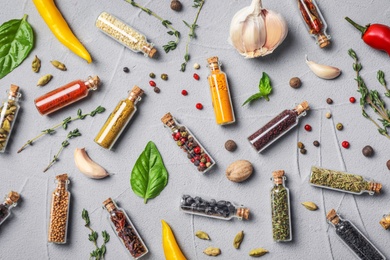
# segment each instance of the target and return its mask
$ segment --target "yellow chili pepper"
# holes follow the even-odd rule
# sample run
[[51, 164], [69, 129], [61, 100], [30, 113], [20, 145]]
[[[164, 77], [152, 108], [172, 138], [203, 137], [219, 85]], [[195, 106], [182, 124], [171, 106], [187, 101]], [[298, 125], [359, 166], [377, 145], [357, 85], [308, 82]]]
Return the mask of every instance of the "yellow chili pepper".
[[162, 234], [163, 248], [166, 260], [186, 260], [186, 258], [183, 254], [177, 243], [174, 235], [169, 225], [163, 220], [161, 220], [162, 224]]
[[67, 47], [73, 52], [90, 63], [92, 62], [91, 56], [86, 49], [72, 32], [67, 23], [63, 17], [61, 13], [56, 6], [53, 0], [33, 0], [34, 5], [35, 4], [36, 8], [52, 32], [61, 43]]

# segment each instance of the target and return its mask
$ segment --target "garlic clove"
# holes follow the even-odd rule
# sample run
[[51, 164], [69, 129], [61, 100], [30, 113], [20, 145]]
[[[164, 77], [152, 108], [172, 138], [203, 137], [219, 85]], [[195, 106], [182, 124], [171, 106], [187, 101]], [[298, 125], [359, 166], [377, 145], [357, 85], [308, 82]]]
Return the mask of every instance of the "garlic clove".
[[76, 148], [74, 153], [74, 157], [75, 163], [78, 169], [85, 175], [90, 178], [97, 179], [101, 179], [106, 177], [109, 176], [105, 169], [95, 162], [91, 160], [91, 159], [88, 155], [85, 150], [85, 148]]
[[255, 52], [259, 49], [261, 49], [265, 42], [266, 38], [266, 33], [264, 20], [261, 14], [258, 15], [252, 14], [245, 19], [243, 28], [242, 33], [242, 39], [244, 43], [245, 53], [250, 53]]
[[341, 70], [339, 68], [327, 65], [319, 64], [308, 60], [307, 55], [305, 56], [306, 60], [306, 63], [313, 73], [317, 76], [324, 79], [333, 79], [337, 77], [341, 74]]
[[286, 37], [288, 32], [288, 28], [287, 24], [285, 20], [280, 14], [275, 12], [271, 10], [266, 10], [265, 19], [266, 37], [266, 41], [263, 47], [263, 51], [260, 55], [260, 56], [264, 56], [269, 54], [273, 52], [284, 40]]

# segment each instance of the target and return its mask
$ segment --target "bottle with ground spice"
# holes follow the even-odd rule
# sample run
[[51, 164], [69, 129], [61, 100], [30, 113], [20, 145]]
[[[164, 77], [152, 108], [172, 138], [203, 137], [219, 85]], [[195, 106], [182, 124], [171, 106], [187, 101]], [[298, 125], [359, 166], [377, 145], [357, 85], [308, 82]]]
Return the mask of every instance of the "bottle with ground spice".
[[82, 80], [76, 80], [69, 83], [63, 86], [53, 90], [35, 99], [34, 101], [37, 109], [41, 115], [46, 115], [56, 111], [88, 96], [90, 90], [96, 90], [99, 84], [100, 84], [100, 80], [98, 76], [92, 77], [90, 75], [86, 81]]
[[65, 244], [67, 239], [67, 230], [69, 214], [70, 200], [70, 193], [68, 190], [68, 185], [70, 181], [67, 174], [56, 175], [57, 188], [53, 191], [52, 196], [49, 224], [48, 238], [48, 242], [59, 244]]
[[348, 173], [340, 171], [331, 170], [312, 166], [309, 181], [310, 185], [333, 190], [340, 191], [357, 195], [360, 195], [364, 193], [369, 193], [370, 195], [379, 194], [381, 190], [382, 186], [380, 183], [374, 182], [362, 176]]
[[121, 100], [117, 105], [113, 111], [109, 116], [101, 129], [95, 138], [94, 141], [98, 144], [104, 148], [111, 150], [117, 140], [137, 110], [137, 103], [141, 100], [141, 96], [143, 95], [144, 91], [140, 88], [138, 86], [134, 86], [126, 99]]
[[272, 225], [273, 237], [274, 241], [279, 242], [287, 242], [292, 240], [291, 219], [290, 200], [289, 193], [289, 189], [285, 187], [285, 183], [286, 178], [284, 170], [279, 170], [272, 173], [273, 177], [270, 179], [275, 183], [271, 191], [271, 201], [272, 221]]
[[16, 206], [19, 199], [20, 199], [20, 195], [16, 192], [14, 191], [10, 191], [12, 192], [9, 192], [5, 199], [3, 203], [0, 204], [0, 226], [11, 214], [11, 212], [12, 208]]
[[210, 71], [210, 75], [208, 76], [208, 80], [210, 87], [212, 102], [214, 110], [217, 125], [221, 125], [230, 124], [235, 122], [235, 118], [232, 104], [230, 94], [229, 88], [226, 75], [220, 68], [221, 64], [218, 59], [218, 57], [211, 57], [207, 59], [209, 65]]
[[133, 28], [112, 15], [106, 12], [102, 12], [97, 19], [95, 24], [97, 28], [110, 37], [120, 43], [134, 52], [143, 52], [144, 56], [152, 58], [156, 56], [157, 52], [153, 44], [148, 42], [145, 36]]
[[360, 259], [381, 260], [385, 260], [386, 258], [367, 238], [354, 224], [347, 220], [341, 218], [339, 214], [332, 208], [327, 214], [327, 219], [330, 224], [334, 227], [337, 235], [341, 240], [354, 254], [354, 255]]
[[190, 214], [220, 219], [225, 220], [229, 220], [233, 218], [237, 218], [240, 220], [248, 220], [250, 210], [242, 205], [238, 205], [232, 202], [223, 200], [218, 200], [206, 198], [198, 197], [200, 196], [193, 197], [189, 195], [182, 195], [180, 203], [180, 209], [184, 212]]
[[309, 106], [308, 102], [304, 101], [293, 109], [289, 110], [286, 109], [266, 124], [247, 138], [252, 145], [259, 153], [266, 149], [270, 145], [297, 125], [301, 117], [306, 115], [306, 111], [309, 110]]
[[19, 87], [15, 85], [11, 85], [10, 90], [6, 92], [8, 93], [8, 98], [2, 102], [0, 109], [0, 147], [0, 153], [4, 153], [9, 140], [10, 140], [10, 136], [20, 108], [18, 101], [22, 94], [19, 91]]
[[330, 45], [330, 36], [326, 33], [327, 25], [315, 1], [316, 0], [298, 0], [298, 7], [304, 22], [311, 36], [312, 36], [316, 39], [316, 43], [321, 47], [319, 48], [324, 48]]
[[109, 215], [109, 221], [111, 226], [113, 230], [120, 240], [132, 258], [136, 259], [140, 258], [148, 253], [148, 249], [134, 226], [124, 210], [117, 207], [116, 203], [110, 198], [109, 198], [103, 202], [104, 208], [108, 211]]
[[187, 155], [187, 157], [193, 165], [197, 167], [198, 171], [204, 173], [210, 170], [215, 164], [214, 160], [199, 142], [186, 126], [179, 125], [175, 118], [169, 113], [166, 113], [161, 119], [165, 126], [171, 130], [173, 140], [176, 142], [177, 146], [181, 148]]

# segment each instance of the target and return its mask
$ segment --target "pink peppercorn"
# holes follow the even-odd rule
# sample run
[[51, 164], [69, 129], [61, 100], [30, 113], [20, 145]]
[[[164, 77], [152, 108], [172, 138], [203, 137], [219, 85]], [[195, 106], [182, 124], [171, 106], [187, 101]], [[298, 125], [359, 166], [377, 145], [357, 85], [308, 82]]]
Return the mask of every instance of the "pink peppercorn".
[[183, 96], [187, 96], [188, 94], [189, 93], [185, 90], [182, 90], [181, 93]]
[[357, 100], [353, 97], [350, 97], [349, 100], [351, 103], [355, 103], [356, 101]]
[[200, 78], [200, 77], [196, 72], [195, 74], [194, 72], [193, 77], [195, 80], [199, 80]]
[[197, 103], [196, 106], [196, 107], [198, 110], [202, 110], [203, 109], [203, 105], [201, 103]]
[[154, 81], [150, 80], [149, 83], [150, 86], [155, 87], [156, 85], [156, 83]]
[[342, 145], [345, 149], [348, 149], [350, 147], [350, 143], [348, 141], [344, 141], [343, 140]]
[[304, 127], [305, 130], [307, 131], [311, 131], [312, 129], [312, 127], [308, 124], [307, 123]]

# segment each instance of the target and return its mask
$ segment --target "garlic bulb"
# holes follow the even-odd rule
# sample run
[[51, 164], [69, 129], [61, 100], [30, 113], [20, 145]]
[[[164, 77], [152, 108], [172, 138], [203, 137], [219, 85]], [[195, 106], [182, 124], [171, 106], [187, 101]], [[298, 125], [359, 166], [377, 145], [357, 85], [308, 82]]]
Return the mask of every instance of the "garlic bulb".
[[230, 29], [230, 43], [236, 48], [238, 52], [246, 58], [253, 58], [270, 54], [281, 44], [286, 37], [288, 32], [287, 24], [284, 18], [278, 13], [262, 8], [262, 0], [252, 0], [251, 5], [242, 9], [235, 14], [231, 22]]

